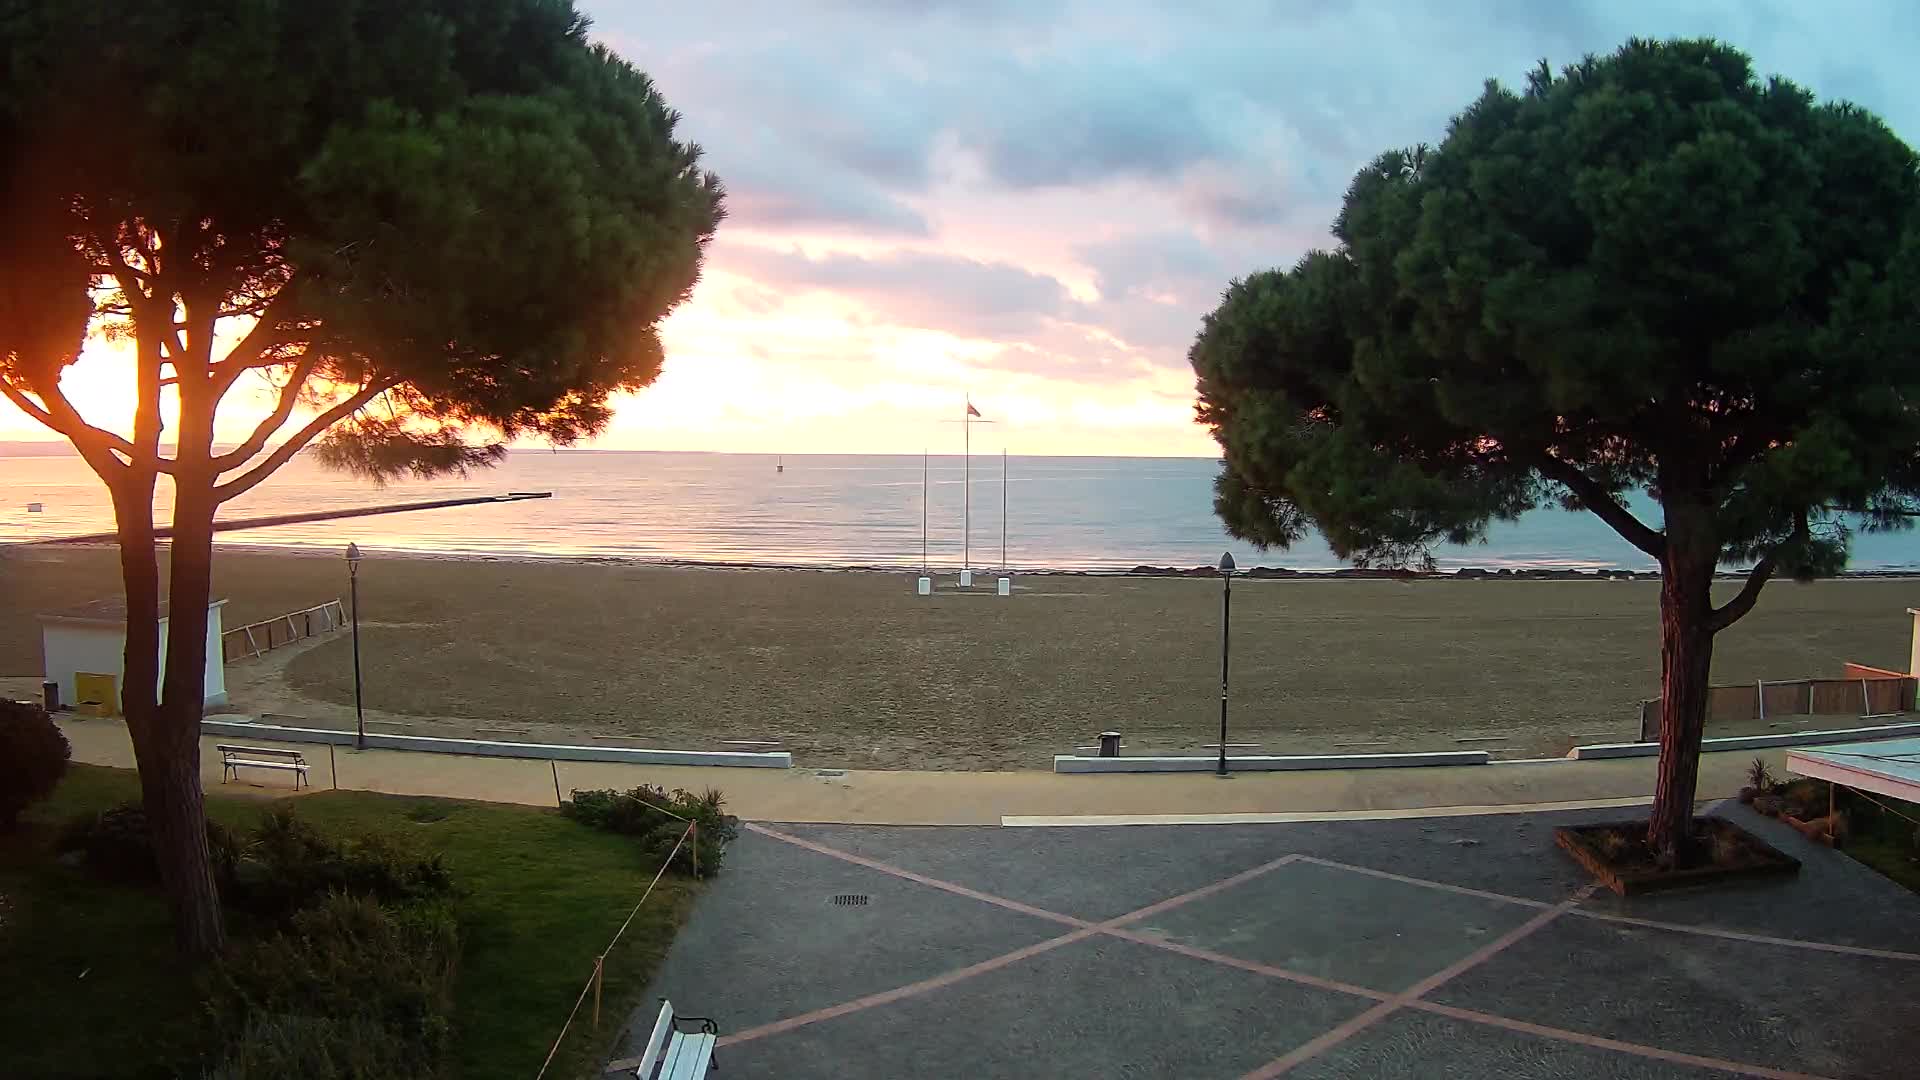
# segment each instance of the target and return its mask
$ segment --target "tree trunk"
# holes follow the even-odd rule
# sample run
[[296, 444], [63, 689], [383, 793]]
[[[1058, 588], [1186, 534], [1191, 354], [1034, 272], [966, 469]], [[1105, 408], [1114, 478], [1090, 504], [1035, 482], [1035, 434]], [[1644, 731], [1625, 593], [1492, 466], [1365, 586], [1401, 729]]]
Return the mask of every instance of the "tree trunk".
[[1685, 508], [1668, 509], [1668, 550], [1662, 561], [1661, 618], [1662, 695], [1660, 721], [1660, 752], [1654, 802], [1648, 829], [1648, 842], [1663, 863], [1672, 866], [1686, 865], [1692, 856], [1692, 822], [1700, 751], [1707, 708], [1713, 643], [1711, 588], [1719, 548], [1703, 536], [1701, 526]]
[[[179, 948], [189, 957], [202, 958], [218, 952], [224, 945], [224, 929], [208, 853], [199, 759], [199, 705], [187, 712], [155, 694], [159, 680], [159, 582], [148, 490], [114, 493], [127, 615], [121, 703], [133, 745], [156, 862], [169, 903]], [[195, 679], [204, 665], [205, 601], [201, 600], [198, 617], [174, 607], [169, 622], [168, 684], [171, 688], [181, 664], [197, 655]], [[199, 626], [200, 647], [183, 656], [172, 640], [182, 634], [182, 616]], [[176, 544], [174, 591], [178, 591], [181, 565]], [[197, 700], [204, 687], [196, 681], [194, 695]]]
[[[155, 848], [186, 952], [198, 956], [215, 953], [225, 944], [222, 914], [208, 850], [199, 760], [199, 738], [205, 702], [208, 608], [211, 597], [212, 523], [217, 504], [212, 493], [215, 478], [210, 461], [213, 416], [218, 404], [193, 364], [175, 363], [183, 371], [179, 386], [180, 420], [175, 461], [175, 496], [170, 564], [170, 610], [166, 666], [157, 722], [172, 741], [163, 778], [167, 826], [154, 828]], [[212, 339], [212, 322], [197, 320], [195, 305], [185, 306], [196, 350]]]
[[144, 754], [136, 743], [136, 755], [153, 851], [172, 914], [177, 945], [189, 958], [202, 959], [216, 955], [225, 944], [224, 925], [207, 842], [199, 754], [199, 727], [197, 717], [184, 725], [163, 706], [156, 717]]

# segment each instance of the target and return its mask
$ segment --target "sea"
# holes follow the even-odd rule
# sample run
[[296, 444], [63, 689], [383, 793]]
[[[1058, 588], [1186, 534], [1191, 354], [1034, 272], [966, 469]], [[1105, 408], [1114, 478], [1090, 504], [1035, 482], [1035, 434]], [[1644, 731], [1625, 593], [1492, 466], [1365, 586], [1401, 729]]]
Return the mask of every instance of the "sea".
[[[591, 450], [516, 450], [498, 467], [459, 478], [374, 485], [300, 458], [220, 512], [232, 519], [528, 491], [551, 491], [551, 498], [236, 530], [219, 534], [220, 543], [280, 547], [343, 547], [351, 541], [370, 551], [527, 558], [605, 558], [676, 563], [830, 567], [1116, 571], [1137, 567], [1213, 566], [1228, 551], [1240, 565], [1329, 571], [1346, 565], [1316, 535], [1286, 550], [1259, 551], [1227, 535], [1211, 509], [1212, 482], [1221, 465], [1208, 459], [1014, 456], [769, 455]], [[111, 530], [112, 516], [105, 490], [80, 459], [53, 443], [43, 455], [11, 443], [0, 459], [0, 543], [43, 541]], [[1587, 513], [1542, 509], [1491, 527], [1484, 543], [1434, 548], [1439, 568], [1652, 569], [1653, 562]], [[1856, 535], [1850, 564], [1853, 570], [1920, 570], [1920, 532]], [[1643, 496], [1632, 501], [1645, 520], [1658, 524], [1657, 508]], [[155, 503], [159, 521], [171, 512], [164, 480]]]

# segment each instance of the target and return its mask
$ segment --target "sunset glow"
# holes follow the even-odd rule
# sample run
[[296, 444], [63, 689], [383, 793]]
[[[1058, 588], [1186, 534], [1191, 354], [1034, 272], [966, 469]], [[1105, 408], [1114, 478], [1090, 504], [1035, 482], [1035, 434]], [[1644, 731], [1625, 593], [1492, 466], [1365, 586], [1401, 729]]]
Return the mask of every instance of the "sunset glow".
[[[1671, 11], [1660, 5], [1614, 5], [1579, 11], [1492, 4], [1382, 17], [1320, 4], [1281, 14], [1268, 7], [1207, 5], [1205, 17], [1121, 16], [1079, 3], [920, 12], [915, 5], [822, 7], [797, 31], [772, 8], [717, 21], [710, 11], [589, 3], [598, 37], [652, 75], [729, 189], [729, 209], [694, 297], [663, 325], [668, 361], [656, 386], [623, 400], [598, 447], [804, 453], [958, 449], [952, 420], [967, 393], [997, 425], [980, 430], [975, 449], [1031, 454], [1212, 456], [1215, 444], [1192, 420], [1193, 382], [1184, 351], [1227, 282], [1323, 246], [1349, 176], [1381, 149], [1436, 139], [1490, 71], [1515, 81], [1543, 55], [1561, 63], [1637, 34], [1716, 34], [1753, 52], [1760, 69], [1800, 72], [1821, 95], [1856, 99], [1902, 131], [1918, 128], [1912, 96], [1897, 86], [1899, 27], [1868, 34], [1794, 11]], [[129, 412], [125, 347], [96, 338], [63, 385], [95, 423], [124, 430]], [[243, 387], [230, 398], [217, 437], [242, 438], [270, 405], [264, 388]], [[0, 401], [0, 440], [51, 436]]]

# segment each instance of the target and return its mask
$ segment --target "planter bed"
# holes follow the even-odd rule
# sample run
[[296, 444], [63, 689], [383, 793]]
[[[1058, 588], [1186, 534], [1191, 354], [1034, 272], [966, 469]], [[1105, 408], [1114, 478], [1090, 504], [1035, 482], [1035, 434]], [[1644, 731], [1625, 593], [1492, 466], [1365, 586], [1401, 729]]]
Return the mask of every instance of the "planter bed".
[[1645, 820], [1562, 827], [1555, 829], [1555, 842], [1595, 875], [1609, 889], [1624, 896], [1738, 880], [1796, 874], [1801, 863], [1731, 822], [1711, 817], [1694, 819], [1694, 831], [1704, 860], [1696, 865], [1676, 869], [1659, 866], [1645, 845]]

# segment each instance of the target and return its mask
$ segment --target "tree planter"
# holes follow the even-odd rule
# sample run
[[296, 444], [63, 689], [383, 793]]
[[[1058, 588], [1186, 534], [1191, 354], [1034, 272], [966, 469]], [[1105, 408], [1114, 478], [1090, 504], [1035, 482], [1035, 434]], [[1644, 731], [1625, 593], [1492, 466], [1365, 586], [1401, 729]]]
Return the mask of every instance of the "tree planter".
[[1622, 897], [1736, 880], [1797, 874], [1801, 863], [1736, 825], [1718, 818], [1695, 818], [1692, 826], [1703, 857], [1699, 864], [1677, 869], [1659, 867], [1646, 844], [1646, 820], [1555, 828], [1555, 842], [1589, 870], [1605, 886]]

